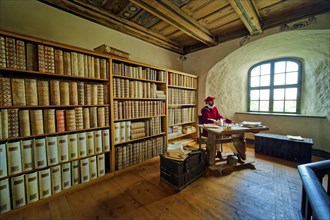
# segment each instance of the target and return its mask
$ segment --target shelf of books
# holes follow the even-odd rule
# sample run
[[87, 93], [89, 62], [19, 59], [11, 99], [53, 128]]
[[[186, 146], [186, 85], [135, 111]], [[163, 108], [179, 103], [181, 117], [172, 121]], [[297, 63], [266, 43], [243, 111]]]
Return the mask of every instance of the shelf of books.
[[169, 143], [193, 142], [196, 138], [197, 112], [196, 113], [197, 101], [197, 84], [198, 76], [193, 75], [172, 70], [168, 72], [168, 137]]
[[[0, 205], [0, 216], [6, 215], [25, 207], [42, 202], [68, 191], [83, 187], [114, 175], [114, 169], [111, 165], [114, 158], [110, 135], [110, 82], [109, 57], [99, 53], [45, 40], [0, 30]], [[155, 116], [149, 123], [157, 123], [159, 119]]]
[[165, 152], [167, 144], [166, 136], [167, 132], [167, 118], [166, 113], [167, 103], [166, 99], [167, 73], [164, 69], [128, 60], [111, 58], [111, 64], [112, 68], [113, 98], [114, 113], [113, 122], [113, 143], [115, 146], [115, 166], [117, 171], [124, 169], [157, 156]]

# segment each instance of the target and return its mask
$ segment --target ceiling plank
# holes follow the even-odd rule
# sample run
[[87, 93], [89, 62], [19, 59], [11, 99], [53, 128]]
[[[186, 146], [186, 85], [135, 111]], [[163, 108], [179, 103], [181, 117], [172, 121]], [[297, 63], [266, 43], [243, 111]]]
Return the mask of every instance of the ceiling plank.
[[255, 5], [254, 0], [229, 0], [230, 3], [252, 36], [253, 35], [261, 34], [263, 30], [262, 31], [261, 19], [258, 10]]
[[96, 7], [79, 2], [79, 4], [66, 0], [38, 0], [40, 1], [77, 15], [110, 28], [130, 35], [140, 39], [164, 48], [180, 54], [184, 54], [183, 47], [175, 42], [161, 35], [151, 31], [143, 27], [136, 24], [125, 19], [119, 18], [108, 13]]
[[131, 0], [131, 1], [147, 11], [152, 14], [153, 14], [161, 19], [174, 26], [188, 35], [209, 46], [213, 46], [217, 44], [213, 35], [209, 31], [209, 30], [204, 27], [191, 17], [182, 10], [168, 0], [163, 0], [159, 2], [152, 0]]

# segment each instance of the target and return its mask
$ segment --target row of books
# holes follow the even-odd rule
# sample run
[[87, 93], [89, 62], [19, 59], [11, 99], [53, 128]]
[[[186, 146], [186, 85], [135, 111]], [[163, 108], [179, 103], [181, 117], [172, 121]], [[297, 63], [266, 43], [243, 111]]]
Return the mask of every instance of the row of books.
[[166, 82], [167, 80], [167, 73], [166, 71], [158, 70], [147, 67], [138, 66], [134, 66], [130, 64], [113, 62], [112, 66], [113, 70], [113, 75], [116, 75], [129, 77], [133, 78], [151, 80], [155, 81]]
[[161, 121], [161, 117], [152, 117], [154, 118], [144, 120], [142, 121], [133, 121], [135, 122], [129, 121], [115, 122], [115, 144], [116, 144], [144, 137], [160, 134], [162, 132]]
[[174, 88], [168, 88], [168, 103], [171, 104], [196, 104], [197, 98], [197, 96], [196, 91], [192, 90], [186, 90]]
[[64, 110], [58, 109], [1, 109], [0, 114], [0, 140], [3, 139], [21, 137], [27, 137], [33, 135], [51, 134], [60, 132], [80, 130], [101, 127], [109, 126], [109, 107], [78, 107]]
[[53, 105], [57, 106], [62, 105], [102, 105], [109, 102], [109, 92], [107, 86], [99, 83], [90, 83], [70, 81], [50, 80], [40, 80], [27, 78], [23, 79], [19, 78], [14, 78], [0, 77], [0, 106], [46, 106]]
[[192, 122], [196, 120], [196, 108], [194, 107], [185, 107], [181, 108], [172, 108], [168, 109], [168, 124], [171, 125], [188, 122]]
[[37, 71], [45, 73], [60, 74], [65, 75], [99, 79], [109, 79], [109, 64], [108, 59], [67, 50], [47, 45], [39, 44], [10, 37], [0, 36], [0, 67], [14, 68], [17, 69]]
[[0, 144], [0, 178], [19, 174], [23, 172], [31, 171], [36, 169], [40, 169], [77, 159], [110, 151], [110, 136], [109, 129], [98, 130], [55, 136], [49, 136], [42, 138], [29, 139], [9, 142]]
[[30, 204], [46, 198], [52, 195], [68, 189], [81, 183], [84, 183], [105, 175], [105, 154], [101, 154], [96, 156], [61, 164], [45, 169], [0, 180], [0, 205], [1, 203], [0, 215], [13, 209], [22, 207], [28, 204]]
[[115, 98], [159, 98], [161, 97], [158, 97], [157, 88], [157, 84], [155, 83], [133, 80], [118, 78], [114, 78], [113, 85], [113, 93]]
[[197, 88], [197, 78], [185, 75], [169, 72], [168, 75], [168, 85], [171, 85], [184, 87], [193, 88]]
[[172, 126], [168, 127], [168, 138], [173, 138], [179, 135], [185, 134], [189, 134], [195, 132], [196, 132], [196, 127], [195, 127], [191, 125], [185, 125], [183, 126]]
[[164, 136], [162, 137], [151, 138], [149, 139], [124, 145], [117, 146], [116, 149], [115, 155], [116, 159], [115, 160], [115, 164], [116, 170], [120, 170], [141, 162], [147, 160], [164, 153], [165, 151], [165, 138]]
[[119, 101], [115, 100], [113, 105], [114, 109], [114, 120], [127, 119], [143, 117], [150, 117], [154, 116], [165, 115], [166, 111], [166, 105], [164, 101]]

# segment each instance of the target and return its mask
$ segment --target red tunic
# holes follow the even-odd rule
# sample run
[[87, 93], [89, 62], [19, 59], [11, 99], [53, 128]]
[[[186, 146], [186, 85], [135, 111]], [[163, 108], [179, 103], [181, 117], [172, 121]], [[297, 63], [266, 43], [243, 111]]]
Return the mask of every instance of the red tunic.
[[[202, 115], [203, 124], [213, 124], [214, 121], [208, 119], [210, 119], [219, 120], [225, 117], [219, 114], [217, 107], [215, 106], [212, 108], [207, 107], [209, 106], [204, 106], [201, 111]], [[232, 123], [232, 120], [226, 118], [225, 121], [225, 123]], [[203, 132], [203, 136], [208, 136], [204, 128]]]

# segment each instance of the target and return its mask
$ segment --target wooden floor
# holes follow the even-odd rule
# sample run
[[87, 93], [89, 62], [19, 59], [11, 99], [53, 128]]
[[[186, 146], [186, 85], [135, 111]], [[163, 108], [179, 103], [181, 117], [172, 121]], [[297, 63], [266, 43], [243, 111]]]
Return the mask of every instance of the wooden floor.
[[254, 155], [254, 150], [248, 148], [248, 158], [256, 161], [254, 165], [256, 169], [250, 169], [249, 167], [219, 176], [215, 173], [208, 173], [191, 184], [180, 192], [178, 192], [160, 180], [159, 167], [159, 157], [143, 163], [143, 166], [136, 166], [109, 179], [92, 186], [62, 196], [40, 205], [31, 207], [5, 217], [8, 219], [96, 219], [268, 219], [288, 219], [292, 220], [300, 219], [299, 213], [302, 187], [299, 175], [294, 164], [282, 161]]

